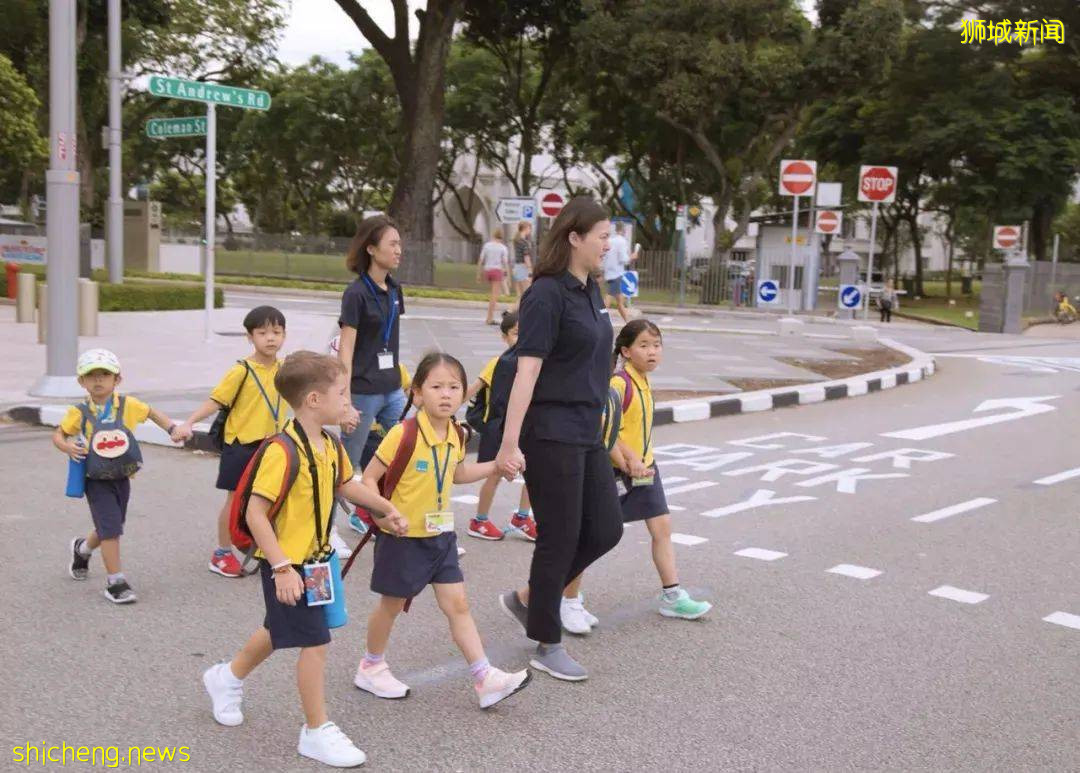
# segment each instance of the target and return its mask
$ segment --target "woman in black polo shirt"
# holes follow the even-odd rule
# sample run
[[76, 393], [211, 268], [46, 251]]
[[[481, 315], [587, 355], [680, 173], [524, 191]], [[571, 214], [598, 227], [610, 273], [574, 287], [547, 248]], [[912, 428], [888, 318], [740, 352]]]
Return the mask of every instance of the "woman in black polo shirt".
[[500, 604], [525, 627], [528, 637], [540, 643], [530, 664], [558, 678], [573, 681], [585, 679], [588, 673], [565, 650], [561, 643], [560, 603], [564, 586], [617, 544], [623, 532], [622, 517], [611, 462], [600, 438], [601, 420], [611, 374], [612, 325], [599, 288], [590, 275], [599, 269], [610, 238], [609, 214], [592, 199], [580, 197], [572, 199], [557, 217], [545, 238], [531, 288], [523, 295], [520, 310], [517, 373], [509, 400], [497, 465], [505, 475], [523, 470], [537, 523], [538, 534], [527, 588], [502, 594]]
[[350, 245], [346, 260], [347, 268], [358, 275], [343, 293], [339, 323], [340, 331], [339, 356], [348, 371], [353, 405], [359, 413], [358, 421], [344, 426], [343, 442], [352, 464], [359, 469], [362, 454], [373, 423], [377, 421], [388, 430], [400, 421], [406, 405], [399, 368], [399, 320], [405, 309], [402, 288], [390, 274], [401, 262], [401, 239], [395, 224], [387, 217], [380, 215], [367, 218], [361, 222]]

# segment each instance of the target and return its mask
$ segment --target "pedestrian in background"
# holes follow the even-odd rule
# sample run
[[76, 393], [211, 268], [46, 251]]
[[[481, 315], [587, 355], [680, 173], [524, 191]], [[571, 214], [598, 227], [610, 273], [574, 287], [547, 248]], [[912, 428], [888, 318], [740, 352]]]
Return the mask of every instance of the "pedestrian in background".
[[508, 250], [504, 242], [501, 231], [497, 230], [492, 233], [492, 238], [483, 245], [478, 260], [477, 281], [483, 279], [489, 283], [490, 289], [490, 294], [486, 321], [487, 325], [497, 325], [494, 317], [500, 291], [509, 272], [508, 257]]
[[515, 311], [519, 305], [521, 297], [530, 284], [533, 267], [533, 250], [531, 241], [532, 225], [529, 221], [520, 221], [517, 226], [517, 233], [513, 242], [514, 251], [513, 264], [511, 270], [511, 276], [517, 299], [514, 306]]
[[886, 282], [879, 298], [880, 320], [882, 323], [891, 322], [892, 311], [898, 304], [898, 295], [893, 286], [893, 282], [890, 280]]

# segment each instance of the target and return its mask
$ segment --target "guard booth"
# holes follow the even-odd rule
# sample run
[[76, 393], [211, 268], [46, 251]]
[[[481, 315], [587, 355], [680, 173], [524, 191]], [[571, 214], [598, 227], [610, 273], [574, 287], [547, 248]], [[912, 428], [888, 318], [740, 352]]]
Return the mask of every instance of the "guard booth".
[[124, 202], [124, 251], [124, 266], [135, 270], [156, 272], [160, 271], [160, 253], [162, 210], [160, 202], [144, 200]]
[[[772, 279], [778, 283], [781, 295], [773, 307], [785, 309], [789, 308], [789, 275], [791, 268], [791, 224], [787, 223], [762, 223], [758, 230], [756, 266], [757, 280]], [[790, 306], [797, 311], [813, 308], [813, 300], [808, 300], [807, 295], [816, 294], [817, 245], [812, 233], [808, 229], [800, 227], [797, 234], [794, 280], [794, 297]]]

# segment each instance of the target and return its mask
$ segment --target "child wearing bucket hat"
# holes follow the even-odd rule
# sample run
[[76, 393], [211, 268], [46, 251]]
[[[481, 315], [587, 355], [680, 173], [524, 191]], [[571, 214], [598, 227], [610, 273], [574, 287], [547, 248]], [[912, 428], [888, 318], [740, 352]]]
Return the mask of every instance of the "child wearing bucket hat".
[[149, 419], [170, 434], [175, 426], [169, 417], [138, 399], [116, 392], [121, 380], [120, 364], [116, 355], [107, 349], [91, 349], [79, 356], [76, 369], [79, 383], [88, 393], [87, 401], [70, 407], [53, 435], [54, 446], [74, 460], [86, 462], [85, 494], [94, 526], [86, 538], [76, 537], [71, 541], [68, 571], [74, 580], [87, 580], [90, 556], [99, 545], [107, 574], [105, 597], [114, 603], [127, 604], [137, 600], [121, 569], [119, 539], [123, 532], [130, 493], [130, 478], [142, 465], [141, 452], [133, 434], [135, 427]]

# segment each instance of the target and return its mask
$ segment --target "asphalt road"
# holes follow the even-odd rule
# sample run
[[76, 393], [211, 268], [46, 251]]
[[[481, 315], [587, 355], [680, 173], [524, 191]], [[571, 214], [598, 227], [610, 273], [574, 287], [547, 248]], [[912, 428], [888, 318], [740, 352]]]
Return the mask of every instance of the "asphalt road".
[[[1080, 763], [1075, 734], [1080, 697], [1075, 687], [1080, 640], [1076, 521], [1080, 461], [1072, 430], [1080, 419], [1080, 344], [950, 335], [940, 339], [939, 373], [927, 381], [859, 398], [657, 429], [656, 438], [679, 543], [676, 548], [684, 584], [717, 605], [701, 622], [672, 621], [655, 614], [651, 597], [658, 591], [643, 525], [629, 526], [620, 545], [588, 574], [587, 602], [602, 624], [590, 637], [567, 642], [591, 672], [589, 681], [571, 686], [538, 674], [529, 689], [488, 713], [477, 710], [464, 667], [430, 594], [422, 595], [395, 630], [388, 660], [415, 693], [403, 702], [380, 701], [353, 688], [350, 677], [362, 652], [370, 556], [363, 556], [347, 582], [352, 622], [334, 638], [327, 667], [330, 715], [367, 753], [373, 770], [1076, 770]], [[0, 538], [4, 547], [1, 652], [9, 665], [0, 732], [8, 748], [28, 742], [190, 746], [190, 769], [318, 770], [294, 753], [301, 717], [293, 684], [294, 655], [280, 652], [248, 681], [244, 726], [226, 729], [213, 723], [199, 677], [205, 667], [232, 654], [263, 616], [255, 580], [223, 580], [205, 570], [217, 506], [212, 457], [146, 447], [146, 468], [137, 476], [123, 548], [126, 568], [141, 600], [132, 607], [113, 607], [101, 595], [103, 569], [95, 557], [88, 583], [66, 577], [67, 542], [87, 529], [85, 505], [61, 496], [65, 464], [41, 430], [9, 425], [0, 429]], [[528, 642], [496, 606], [496, 594], [526, 576], [531, 547], [520, 539], [488, 544], [463, 536], [473, 485], [455, 490], [469, 596], [493, 663], [524, 667]], [[510, 509], [519, 487], [502, 486], [496, 518]]]

